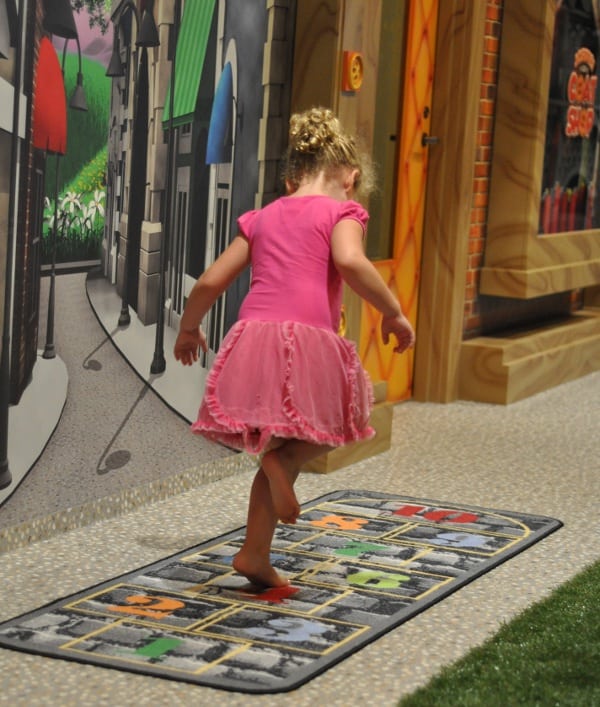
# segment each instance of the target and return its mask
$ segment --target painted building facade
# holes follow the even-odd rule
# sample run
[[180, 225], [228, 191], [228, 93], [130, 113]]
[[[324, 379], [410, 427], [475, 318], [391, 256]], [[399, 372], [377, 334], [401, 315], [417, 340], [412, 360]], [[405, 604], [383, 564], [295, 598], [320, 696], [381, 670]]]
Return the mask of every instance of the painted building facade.
[[[115, 282], [121, 295], [127, 287], [126, 303], [145, 325], [158, 322], [162, 305], [166, 326], [177, 327], [187, 296], [196, 278], [223, 251], [235, 233], [235, 221], [240, 214], [264, 203], [278, 193], [277, 163], [283, 150], [289, 107], [292, 14], [290, 3], [265, 3], [261, 0], [208, 0], [201, 2], [166, 2], [154, 5], [161, 45], [153, 49], [135, 49], [135, 26], [120, 27], [123, 66], [129, 67], [124, 77], [114, 79], [108, 168], [109, 202], [104, 253], [104, 273]], [[213, 353], [234, 319], [249, 283], [247, 274], [222, 298], [205, 323]], [[164, 299], [159, 299], [161, 269], [164, 274]], [[135, 82], [130, 65], [139, 67]], [[112, 15], [120, 18], [122, 2]], [[135, 216], [130, 229], [130, 212]], [[138, 103], [132, 105], [138, 89]]]
[[[1, 116], [0, 147], [2, 155], [0, 173], [1, 186], [0, 251], [3, 255], [0, 285], [3, 308], [2, 326], [10, 365], [10, 377], [2, 382], [3, 387], [8, 384], [8, 395], [11, 405], [17, 403], [27, 385], [36, 358], [39, 306], [41, 215], [44, 190], [45, 153], [35, 148], [33, 112], [43, 14], [39, 3], [31, 3], [25, 16], [19, 23], [16, 4], [8, 0], [5, 4], [4, 16], [9, 30], [0, 61], [0, 85], [3, 95]], [[35, 49], [29, 52], [17, 51], [18, 34], [19, 30]], [[16, 105], [15, 96], [20, 94], [20, 103]], [[38, 136], [43, 130], [43, 126], [38, 125]], [[16, 143], [13, 138], [17, 133], [19, 137]], [[20, 237], [15, 236], [15, 227]]]

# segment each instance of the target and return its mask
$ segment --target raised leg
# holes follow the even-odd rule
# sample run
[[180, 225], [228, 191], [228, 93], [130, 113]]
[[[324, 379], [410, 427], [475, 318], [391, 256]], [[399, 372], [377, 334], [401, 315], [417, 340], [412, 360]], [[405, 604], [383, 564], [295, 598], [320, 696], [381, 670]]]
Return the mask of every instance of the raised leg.
[[264, 455], [262, 465], [269, 483], [273, 504], [277, 518], [286, 523], [295, 523], [300, 511], [300, 507], [294, 489], [294, 484], [303, 465], [307, 462], [329, 451], [332, 448], [324, 445], [318, 445], [299, 440], [284, 440], [281, 445]]

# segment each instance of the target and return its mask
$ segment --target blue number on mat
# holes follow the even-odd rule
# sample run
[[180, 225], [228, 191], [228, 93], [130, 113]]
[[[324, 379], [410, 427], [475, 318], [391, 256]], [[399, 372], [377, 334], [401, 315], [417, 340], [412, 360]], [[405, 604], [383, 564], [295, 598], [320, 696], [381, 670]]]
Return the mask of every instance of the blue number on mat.
[[455, 532], [446, 532], [438, 535], [434, 538], [428, 539], [428, 542], [432, 544], [450, 547], [469, 548], [483, 548], [488, 542], [490, 538], [480, 535]]
[[269, 621], [267, 625], [263, 627], [255, 627], [251, 629], [253, 635], [267, 640], [272, 639], [281, 639], [293, 642], [303, 642], [311, 640], [327, 631], [328, 627], [315, 621], [310, 621], [302, 619], [292, 619], [278, 618]]

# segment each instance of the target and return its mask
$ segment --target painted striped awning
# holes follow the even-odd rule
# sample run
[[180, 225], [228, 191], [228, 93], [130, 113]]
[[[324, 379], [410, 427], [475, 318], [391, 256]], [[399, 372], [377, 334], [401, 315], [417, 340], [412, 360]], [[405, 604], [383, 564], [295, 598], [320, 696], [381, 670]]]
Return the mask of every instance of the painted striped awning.
[[59, 60], [51, 41], [48, 37], [43, 37], [40, 43], [35, 82], [35, 92], [33, 110], [33, 143], [35, 148], [55, 153], [65, 154], [67, 145], [67, 115], [66, 96], [63, 76]]
[[[179, 125], [191, 121], [195, 110], [197, 98], [214, 11], [216, 0], [202, 0], [202, 2], [186, 2], [177, 43], [174, 82], [175, 88], [173, 98], [173, 125]], [[171, 92], [173, 84], [172, 76], [165, 100], [165, 107], [163, 113], [163, 124], [169, 121], [170, 115]]]

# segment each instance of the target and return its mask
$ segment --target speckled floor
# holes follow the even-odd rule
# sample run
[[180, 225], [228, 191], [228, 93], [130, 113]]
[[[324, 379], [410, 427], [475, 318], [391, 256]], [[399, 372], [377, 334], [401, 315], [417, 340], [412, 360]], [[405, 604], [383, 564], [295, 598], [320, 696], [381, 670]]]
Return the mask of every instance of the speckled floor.
[[[461, 402], [443, 405], [408, 402], [395, 407], [392, 449], [378, 456], [327, 475], [302, 474], [297, 487], [302, 502], [332, 490], [349, 488], [381, 490], [414, 496], [546, 515], [562, 519], [564, 527], [291, 693], [257, 696], [226, 692], [0, 649], [3, 672], [0, 703], [33, 707], [37, 705], [220, 705], [277, 704], [311, 707], [315, 704], [392, 707], [402, 695], [425, 683], [438, 670], [484, 640], [517, 613], [600, 557], [600, 436], [600, 374], [596, 373], [507, 407]], [[0, 619], [5, 619], [140, 566], [244, 524], [246, 502], [254, 465], [248, 457], [237, 455], [229, 476], [211, 481], [174, 458], [173, 465], [187, 481], [174, 493], [152, 502], [150, 495], [141, 506], [123, 507], [118, 515], [3, 552], [0, 570]], [[215, 466], [232, 464], [229, 457], [207, 463]], [[155, 421], [162, 423], [171, 413], [165, 408]], [[152, 433], [149, 420], [137, 434]]]

